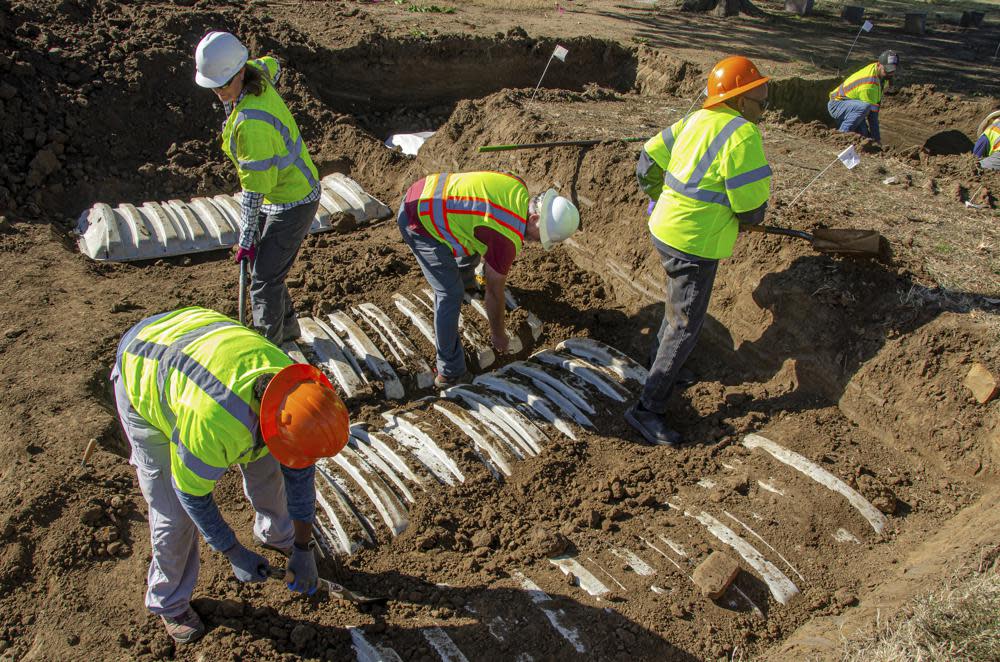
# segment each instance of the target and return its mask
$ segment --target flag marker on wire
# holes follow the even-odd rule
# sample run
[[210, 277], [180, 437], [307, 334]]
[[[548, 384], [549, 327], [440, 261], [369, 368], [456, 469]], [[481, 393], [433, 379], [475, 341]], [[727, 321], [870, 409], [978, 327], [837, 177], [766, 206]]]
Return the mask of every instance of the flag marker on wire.
[[866, 20], [861, 26], [846, 56], [843, 64], [846, 65], [851, 53], [857, 42], [862, 32], [871, 32], [874, 26], [870, 21]]
[[814, 183], [834, 165], [839, 161], [849, 170], [860, 164], [861, 159], [854, 146], [855, 145], [851, 145], [839, 153], [835, 159], [818, 174], [792, 199], [788, 206], [792, 206], [813, 183]]
[[551, 63], [554, 58], [565, 63], [565, 59], [568, 54], [568, 49], [562, 46], [557, 44], [553, 52], [547, 62], [539, 81], [534, 90], [528, 104], [526, 105], [525, 110], [529, 108], [534, 99]]

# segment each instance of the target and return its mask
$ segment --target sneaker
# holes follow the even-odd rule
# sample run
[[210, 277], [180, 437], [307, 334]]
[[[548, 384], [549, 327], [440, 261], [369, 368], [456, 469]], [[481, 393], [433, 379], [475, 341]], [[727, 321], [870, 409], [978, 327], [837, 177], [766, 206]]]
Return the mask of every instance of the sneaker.
[[290, 559], [293, 549], [291, 546], [284, 548], [256, 539], [257, 545], [262, 548], [268, 550], [279, 553], [285, 557]]
[[180, 644], [185, 644], [190, 643], [200, 638], [205, 633], [205, 627], [202, 621], [196, 612], [189, 606], [185, 612], [173, 617], [161, 616], [161, 618], [168, 634], [174, 641]]
[[434, 383], [435, 387], [442, 390], [461, 384], [470, 383], [470, 376], [468, 372], [466, 372], [459, 376], [451, 377], [440, 374], [437, 374], [434, 379]]
[[668, 426], [662, 415], [645, 409], [640, 403], [636, 403], [627, 410], [624, 415], [626, 421], [634, 428], [641, 433], [644, 439], [650, 444], [677, 447], [683, 443], [683, 439], [680, 434]]

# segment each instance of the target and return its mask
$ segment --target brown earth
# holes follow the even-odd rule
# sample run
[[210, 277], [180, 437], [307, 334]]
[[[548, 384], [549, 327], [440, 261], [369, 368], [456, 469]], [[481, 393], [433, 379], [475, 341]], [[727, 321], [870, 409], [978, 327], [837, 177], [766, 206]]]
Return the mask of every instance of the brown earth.
[[[955, 564], [976, 556], [991, 526], [1000, 462], [1000, 404], [975, 404], [961, 380], [976, 360], [999, 372], [997, 179], [977, 173], [966, 149], [980, 119], [997, 104], [995, 82], [969, 63], [992, 53], [997, 29], [964, 32], [942, 24], [923, 40], [901, 34], [898, 17], [884, 17], [883, 43], [909, 50], [913, 63], [884, 107], [885, 146], [862, 144], [863, 164], [850, 172], [836, 165], [792, 206], [794, 195], [852, 141], [817, 120], [839, 63], [811, 59], [818, 41], [845, 51], [855, 31], [824, 15], [800, 20], [779, 16], [727, 20], [609, 2], [566, 2], [560, 15], [546, 3], [463, 3], [454, 15], [418, 14], [389, 2], [128, 3], [29, 0], [0, 4], [0, 214], [7, 218], [0, 228], [0, 376], [0, 659], [343, 659], [352, 656], [349, 626], [391, 646], [407, 660], [436, 659], [419, 628], [441, 626], [470, 659], [565, 659], [574, 653], [544, 620], [525, 617], [530, 605], [512, 572], [527, 571], [585, 633], [591, 659], [689, 660], [756, 655], [836, 656], [836, 648], [814, 646], [816, 639], [925, 588], [902, 571], [916, 566], [929, 584], [942, 567], [925, 563], [947, 531]], [[888, 238], [893, 254], [887, 263], [840, 260], [812, 253], [804, 242], [747, 236], [721, 267], [706, 331], [691, 363], [701, 382], [674, 397], [670, 418], [695, 445], [676, 453], [637, 445], [617, 406], [602, 411], [597, 430], [548, 448], [498, 484], [442, 423], [435, 438], [458, 457], [468, 480], [459, 487], [430, 490], [412, 509], [408, 531], [326, 569], [362, 592], [391, 596], [388, 606], [361, 611], [345, 603], [298, 599], [282, 587], [238, 585], [224, 560], [206, 549], [195, 604], [211, 629], [203, 642], [176, 650], [141, 604], [149, 552], [145, 512], [111, 408], [106, 379], [119, 335], [145, 315], [185, 305], [204, 305], [235, 314], [235, 269], [223, 253], [124, 265], [93, 263], [74, 251], [68, 229], [89, 205], [228, 192], [237, 186], [231, 168], [213, 146], [222, 114], [193, 82], [192, 48], [207, 28], [231, 28], [257, 52], [274, 52], [287, 63], [282, 88], [322, 173], [342, 171], [393, 206], [410, 182], [428, 172], [480, 168], [514, 170], [535, 189], [555, 183], [581, 206], [584, 227], [572, 246], [549, 253], [529, 249], [518, 261], [510, 284], [524, 307], [543, 318], [546, 347], [572, 336], [592, 336], [643, 360], [659, 323], [662, 271], [649, 247], [642, 194], [634, 184], [635, 145], [610, 142], [593, 147], [477, 154], [479, 144], [650, 135], [684, 114], [713, 60], [734, 50], [749, 53], [773, 76], [776, 107], [761, 127], [775, 173], [771, 221], [786, 226], [874, 228]], [[307, 238], [290, 281], [300, 311], [319, 313], [371, 300], [389, 312], [391, 294], [425, 286], [391, 221], [348, 233]], [[772, 602], [762, 582], [744, 571], [736, 581], [752, 604], [708, 601], [685, 577], [718, 543], [679, 510], [710, 505], [753, 525], [801, 575], [803, 594], [786, 607]], [[814, 499], [809, 481], [738, 445], [748, 432], [758, 432], [814, 460], [848, 482], [889, 515], [891, 531], [881, 540], [843, 502]], [[612, 543], [636, 546], [654, 528], [690, 545], [690, 566], [658, 566], [663, 593], [652, 593], [607, 550]], [[601, 603], [567, 584], [545, 559], [562, 548], [577, 550], [626, 579], [622, 592]], [[228, 520], [248, 542], [252, 517], [231, 471], [217, 493]], [[415, 159], [388, 151], [380, 144], [390, 131], [439, 129]], [[557, 39], [571, 50], [565, 67], [557, 62], [529, 110], [530, 89]], [[351, 404], [353, 421], [377, 421], [387, 406], [374, 395]], [[498, 616], [520, 628], [499, 643], [484, 615]], [[101, 445], [88, 469], [79, 468], [80, 454], [91, 437]], [[776, 476], [791, 499], [779, 498], [758, 483]], [[831, 539], [831, 527], [848, 530], [860, 540], [846, 546]], [[961, 204], [974, 194], [984, 210]]]

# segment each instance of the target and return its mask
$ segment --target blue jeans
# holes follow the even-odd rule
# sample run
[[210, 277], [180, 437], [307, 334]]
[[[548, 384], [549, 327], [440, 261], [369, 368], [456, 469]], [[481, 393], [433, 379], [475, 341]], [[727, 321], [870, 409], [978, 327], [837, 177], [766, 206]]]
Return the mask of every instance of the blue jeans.
[[434, 319], [437, 372], [446, 377], [460, 377], [467, 371], [464, 352], [459, 335], [459, 314], [464, 298], [466, 277], [480, 260], [479, 255], [475, 254], [468, 257], [456, 258], [449, 247], [432, 237], [412, 231], [409, 227], [409, 220], [405, 210], [404, 202], [401, 202], [397, 219], [399, 229], [403, 240], [411, 249], [424, 276], [434, 292]]
[[828, 105], [828, 111], [831, 117], [839, 123], [838, 131], [858, 133], [865, 137], [873, 137], [868, 128], [868, 118], [870, 111], [870, 104], [859, 100], [847, 99], [849, 100], [829, 100]]
[[668, 401], [681, 368], [687, 360], [695, 346], [705, 320], [718, 266], [718, 260], [697, 258], [685, 259], [676, 254], [653, 237], [653, 242], [658, 252], [667, 277], [664, 316], [651, 353], [651, 367], [640, 400], [644, 409], [661, 414], [666, 412]]

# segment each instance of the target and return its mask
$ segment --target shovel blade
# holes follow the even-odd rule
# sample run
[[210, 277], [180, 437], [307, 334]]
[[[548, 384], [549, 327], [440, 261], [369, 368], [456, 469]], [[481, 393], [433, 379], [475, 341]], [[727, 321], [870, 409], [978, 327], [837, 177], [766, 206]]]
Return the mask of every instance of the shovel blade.
[[813, 234], [813, 248], [819, 252], [848, 256], [878, 258], [886, 255], [888, 247], [886, 240], [876, 231], [868, 230], [842, 229], [817, 229]]

